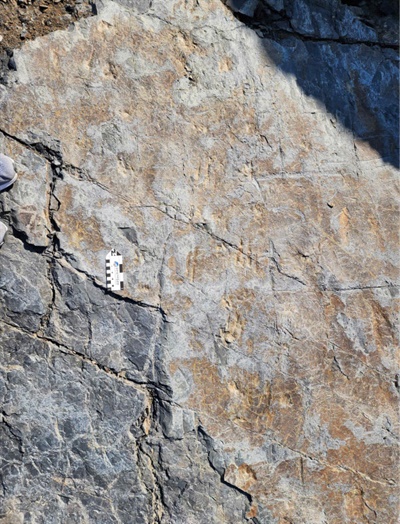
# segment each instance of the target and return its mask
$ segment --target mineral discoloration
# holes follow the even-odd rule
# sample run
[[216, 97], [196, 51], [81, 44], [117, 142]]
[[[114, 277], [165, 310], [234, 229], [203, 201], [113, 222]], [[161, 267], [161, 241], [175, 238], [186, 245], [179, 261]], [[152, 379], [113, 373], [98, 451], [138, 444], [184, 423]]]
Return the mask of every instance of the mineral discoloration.
[[[96, 17], [81, 21], [67, 32], [58, 32], [24, 45], [15, 55], [17, 69], [2, 92], [2, 148], [16, 159], [20, 177], [14, 188], [1, 196], [2, 216], [12, 225], [14, 236], [3, 248], [0, 296], [5, 326], [4, 388], [18, 398], [26, 388], [40, 406], [50, 403], [50, 413], [40, 426], [46, 435], [33, 436], [30, 409], [5, 410], [3, 430], [18, 473], [6, 472], [5, 515], [26, 515], [30, 503], [49, 492], [48, 507], [35, 510], [32, 518], [41, 523], [51, 508], [56, 520], [68, 510], [71, 522], [102, 522], [100, 512], [111, 522], [132, 522], [131, 507], [135, 508], [134, 522], [209, 523], [341, 523], [396, 522], [398, 417], [396, 305], [398, 280], [396, 171], [373, 143], [351, 131], [345, 117], [362, 75], [360, 57], [368, 61], [369, 73], [379, 85], [371, 84], [365, 103], [395, 83], [392, 48], [340, 42], [303, 42], [299, 28], [287, 39], [262, 37], [237, 19], [219, 2], [169, 2], [104, 3]], [[324, 78], [313, 77], [320, 96], [310, 96], [286, 69], [294, 48], [301, 51], [305, 64], [318, 60], [319, 52], [352, 72], [347, 78], [338, 78], [331, 94], [347, 92], [337, 119], [320, 101], [327, 93]], [[104, 257], [112, 246], [123, 254], [126, 289], [119, 296], [105, 292]], [[87, 421], [64, 436], [64, 410], [55, 424], [58, 403]], [[35, 447], [47, 446], [43, 465], [27, 468], [37, 452]], [[394, 131], [386, 111], [387, 100], [378, 98], [389, 134]], [[28, 497], [23, 487], [37, 476], [41, 479]], [[43, 382], [30, 370], [31, 352]], [[78, 397], [66, 392], [75, 380]], [[359, 106], [358, 118], [368, 120], [368, 115]]]
[[13, 0], [3, 0], [1, 9], [2, 17], [0, 29], [1, 33], [0, 49], [13, 49], [20, 46], [26, 40], [30, 40], [35, 38], [57, 30], [66, 28], [75, 21], [83, 17], [90, 16], [96, 12], [95, 5], [89, 1], [85, 0], [79, 0], [75, 2], [74, 0], [48, 0], [41, 2], [37, 2], [34, 0], [21, 0], [17, 2]]

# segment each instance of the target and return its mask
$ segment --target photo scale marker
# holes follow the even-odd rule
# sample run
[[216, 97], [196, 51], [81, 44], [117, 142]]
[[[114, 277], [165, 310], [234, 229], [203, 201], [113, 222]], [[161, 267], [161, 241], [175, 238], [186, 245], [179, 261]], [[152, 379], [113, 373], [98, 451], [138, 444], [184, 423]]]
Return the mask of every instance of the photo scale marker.
[[120, 291], [124, 289], [123, 257], [119, 252], [113, 249], [106, 255], [106, 286], [108, 290], [115, 291]]

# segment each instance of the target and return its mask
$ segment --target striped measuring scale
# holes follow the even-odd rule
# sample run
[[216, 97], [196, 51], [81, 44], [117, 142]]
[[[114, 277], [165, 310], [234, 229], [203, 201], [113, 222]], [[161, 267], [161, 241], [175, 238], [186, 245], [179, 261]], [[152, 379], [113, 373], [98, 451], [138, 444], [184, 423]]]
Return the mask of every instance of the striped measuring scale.
[[123, 259], [122, 255], [113, 248], [106, 256], [106, 286], [108, 290], [115, 291], [120, 291], [124, 289]]

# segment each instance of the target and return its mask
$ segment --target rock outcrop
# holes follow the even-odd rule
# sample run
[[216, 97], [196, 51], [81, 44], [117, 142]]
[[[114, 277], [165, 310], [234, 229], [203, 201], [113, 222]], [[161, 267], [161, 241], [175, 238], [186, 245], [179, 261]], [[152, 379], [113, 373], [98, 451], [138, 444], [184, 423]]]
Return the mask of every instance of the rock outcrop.
[[[27, 42], [13, 54], [14, 66], [0, 86], [0, 150], [16, 160], [19, 181], [0, 196], [1, 217], [12, 229], [0, 252], [1, 358], [0, 366], [2, 523], [67, 523], [275, 524], [396, 523], [398, 518], [398, 339], [395, 327], [398, 270], [397, 129], [397, 60], [394, 36], [368, 26], [348, 4], [336, 2], [336, 19], [323, 2], [231, 2], [231, 9], [219, 0], [103, 1], [96, 5], [96, 14], [67, 28]], [[119, 294], [105, 290], [105, 255], [113, 246], [123, 254], [126, 288]], [[309, 17], [299, 16], [301, 7], [309, 10]]]

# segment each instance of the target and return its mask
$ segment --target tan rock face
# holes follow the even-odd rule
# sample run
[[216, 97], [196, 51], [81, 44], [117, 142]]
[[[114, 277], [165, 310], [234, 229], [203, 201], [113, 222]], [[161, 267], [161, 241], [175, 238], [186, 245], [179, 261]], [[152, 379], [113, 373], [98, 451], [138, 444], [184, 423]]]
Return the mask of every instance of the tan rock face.
[[1, 8], [2, 20], [1, 19], [0, 52], [4, 49], [12, 49], [19, 46], [26, 40], [30, 40], [56, 30], [66, 28], [73, 22], [82, 17], [86, 17], [92, 15], [94, 10], [93, 6], [86, 0], [78, 0], [78, 2], [65, 0], [48, 0], [45, 2], [34, 2], [27, 0], [16, 2], [12, 0], [3, 0]]
[[[28, 44], [15, 55], [18, 67], [12, 88], [3, 92], [3, 130], [29, 143], [30, 132], [60, 140], [64, 165], [55, 185], [54, 216], [61, 248], [71, 263], [105, 285], [104, 256], [114, 246], [124, 255], [127, 297], [162, 308], [169, 322], [163, 345], [175, 402], [196, 412], [204, 429], [222, 445], [226, 463], [224, 481], [250, 494], [254, 503], [247, 518], [258, 517], [260, 522], [332, 523], [396, 522], [398, 393], [396, 389], [396, 293], [398, 232], [395, 172], [365, 143], [358, 141], [314, 100], [303, 95], [292, 76], [283, 74], [263, 49], [257, 34], [239, 23], [220, 2], [167, 2], [142, 15], [109, 2], [97, 17], [82, 21], [69, 31], [57, 33]], [[21, 188], [36, 180], [38, 196], [32, 212], [30, 199], [18, 201], [20, 219], [39, 246], [46, 235], [48, 201], [35, 173], [21, 171]], [[31, 226], [31, 212], [40, 214], [40, 221]]]

